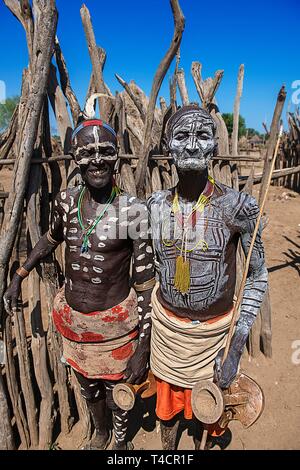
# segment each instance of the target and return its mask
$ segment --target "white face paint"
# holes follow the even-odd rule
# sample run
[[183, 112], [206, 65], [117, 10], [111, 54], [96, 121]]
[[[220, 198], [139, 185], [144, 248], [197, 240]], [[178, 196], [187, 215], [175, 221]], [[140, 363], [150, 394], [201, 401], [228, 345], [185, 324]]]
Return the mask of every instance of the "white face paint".
[[169, 143], [169, 148], [175, 164], [178, 169], [182, 171], [204, 171], [208, 166], [208, 164], [212, 157], [215, 146], [214, 129], [212, 119], [208, 117], [203, 116], [201, 112], [193, 111], [193, 112], [183, 115], [173, 127]]

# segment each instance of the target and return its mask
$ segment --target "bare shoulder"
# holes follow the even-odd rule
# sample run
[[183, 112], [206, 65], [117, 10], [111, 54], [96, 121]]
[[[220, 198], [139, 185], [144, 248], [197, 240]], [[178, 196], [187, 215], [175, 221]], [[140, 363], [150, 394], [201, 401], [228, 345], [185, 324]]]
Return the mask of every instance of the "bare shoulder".
[[172, 189], [169, 190], [162, 190], [154, 192], [147, 200], [147, 206], [149, 211], [151, 211], [154, 205], [161, 205], [172, 193]]
[[138, 212], [146, 212], [147, 210], [147, 206], [146, 201], [141, 199], [136, 196], [131, 195], [125, 192], [122, 192], [122, 193], [119, 197], [120, 213], [127, 212], [129, 216], [130, 215], [134, 215]]
[[81, 190], [82, 190], [82, 186], [75, 186], [77, 187], [73, 187], [67, 188], [59, 192], [56, 197], [54, 202], [54, 206], [59, 209], [61, 209], [64, 213], [68, 213], [76, 208], [77, 201]]
[[226, 219], [233, 224], [238, 226], [243, 223], [250, 219], [255, 219], [259, 212], [259, 207], [257, 202], [255, 198], [247, 193], [238, 191], [223, 184], [216, 181], [216, 188], [218, 193], [215, 201], [222, 210]]

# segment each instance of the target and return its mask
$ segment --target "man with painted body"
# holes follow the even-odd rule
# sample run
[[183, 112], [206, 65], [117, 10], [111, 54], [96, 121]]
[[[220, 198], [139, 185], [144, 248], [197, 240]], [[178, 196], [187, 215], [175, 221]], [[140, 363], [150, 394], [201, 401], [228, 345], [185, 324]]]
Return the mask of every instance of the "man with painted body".
[[[240, 360], [249, 332], [259, 310], [267, 284], [267, 272], [260, 230], [256, 238], [239, 316], [227, 358], [223, 366], [221, 364], [233, 310], [233, 303], [236, 280], [236, 254], [239, 239], [246, 256], [248, 251], [259, 211], [255, 199], [215, 181], [208, 174], [208, 165], [216, 149], [215, 133], [216, 129], [214, 121], [206, 111], [194, 105], [181, 108], [169, 119], [166, 131], [166, 150], [173, 157], [180, 181], [174, 189], [154, 193], [147, 202], [151, 216], [155, 257], [159, 275], [159, 283], [152, 292], [151, 369], [157, 380], [157, 414], [161, 421], [162, 444], [164, 449], [174, 449], [179, 421], [178, 414], [183, 411], [186, 419], [192, 419], [191, 390], [198, 381], [206, 379], [214, 380], [222, 389], [227, 389], [236, 376]], [[208, 430], [210, 435], [220, 435], [223, 431], [216, 425]], [[200, 436], [195, 435], [195, 444], [198, 449]]]
[[[149, 357], [149, 350], [151, 323], [151, 309], [150, 302], [154, 273], [152, 244], [148, 234], [148, 213], [146, 205], [136, 198], [121, 192], [116, 188], [113, 176], [117, 155], [117, 141], [115, 131], [100, 120], [86, 120], [75, 129], [72, 138], [72, 152], [81, 172], [83, 185], [60, 192], [55, 200], [51, 228], [39, 241], [22, 267], [16, 273], [5, 295], [6, 309], [10, 312], [17, 303], [22, 281], [37, 264], [65, 240], [66, 245], [65, 260], [65, 285], [58, 293], [54, 303], [53, 319], [57, 329], [62, 335], [64, 360], [74, 369], [95, 425], [95, 433], [88, 449], [105, 449], [110, 439], [106, 418], [108, 408], [113, 411], [114, 449], [127, 449], [126, 434], [128, 423], [128, 413], [119, 409], [113, 402], [112, 391], [116, 383], [124, 381], [139, 384], [145, 379]], [[130, 280], [130, 261], [133, 260], [133, 276]]]

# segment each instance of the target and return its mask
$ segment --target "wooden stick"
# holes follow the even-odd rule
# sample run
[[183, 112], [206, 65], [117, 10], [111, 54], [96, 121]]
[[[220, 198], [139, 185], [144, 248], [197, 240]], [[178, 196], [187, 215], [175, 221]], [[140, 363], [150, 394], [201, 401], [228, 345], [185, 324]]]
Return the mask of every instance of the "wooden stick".
[[[23, 208], [23, 202], [29, 175], [31, 158], [36, 138], [43, 101], [43, 97], [46, 87], [53, 48], [55, 34], [57, 21], [57, 14], [54, 0], [49, 0], [45, 5], [37, 23], [36, 32], [40, 39], [36, 52], [35, 61], [35, 69], [37, 72], [33, 78], [30, 87], [30, 92], [21, 128], [19, 129], [20, 141], [17, 164], [15, 164], [12, 190], [7, 205], [0, 244], [0, 296], [2, 299], [6, 284], [6, 267], [12, 252], [17, 231], [18, 225]], [[38, 4], [40, 0], [35, 0]]]
[[64, 94], [67, 99], [70, 106], [71, 114], [72, 114], [74, 127], [77, 125], [78, 119], [81, 113], [81, 109], [75, 94], [71, 86], [69, 74], [67, 68], [66, 62], [61, 49], [58, 38], [56, 36], [55, 43], [55, 55], [56, 61], [59, 71], [60, 79], [62, 90]]
[[146, 111], [144, 108], [143, 104], [138, 95], [135, 94], [127, 83], [117, 74], [115, 74], [116, 77], [118, 81], [123, 87], [126, 91], [138, 110], [142, 120], [144, 124], [146, 120]]
[[48, 86], [48, 94], [49, 98], [56, 120], [61, 143], [64, 153], [68, 153], [70, 149], [71, 141], [71, 137], [73, 128], [67, 107], [65, 97], [59, 84], [57, 78], [56, 69], [51, 63], [50, 70]]
[[144, 130], [144, 134], [142, 154], [137, 166], [135, 177], [138, 196], [143, 196], [144, 192], [143, 190], [147, 168], [147, 162], [151, 144], [152, 132], [152, 128], [154, 120], [155, 106], [159, 91], [164, 78], [177, 51], [180, 45], [185, 24], [185, 20], [179, 4], [179, 0], [170, 0], [175, 26], [174, 32], [171, 44], [169, 49], [165, 55], [158, 68], [155, 75], [152, 86], [149, 102]]
[[[87, 42], [93, 69], [94, 83], [96, 93], [100, 93], [107, 94], [113, 96], [109, 89], [106, 85], [103, 78], [102, 69], [102, 65], [100, 61], [99, 55], [92, 23], [90, 13], [88, 9], [84, 3], [80, 11]], [[111, 100], [104, 97], [100, 97], [99, 100], [99, 105], [101, 118], [110, 124], [113, 114], [113, 109], [114, 107]]]
[[[14, 361], [12, 327], [11, 317], [7, 315], [5, 320], [4, 337], [6, 353], [6, 365], [5, 365], [7, 384], [8, 390], [17, 427], [21, 442], [22, 449], [29, 449], [30, 443], [28, 424], [23, 411], [21, 396], [17, 379], [15, 365]], [[2, 423], [0, 427], [2, 434]]]
[[242, 94], [243, 87], [244, 73], [244, 66], [242, 63], [239, 68], [238, 77], [237, 91], [234, 104], [233, 126], [232, 139], [232, 156], [237, 156], [238, 154], [238, 134], [239, 126], [240, 106], [240, 102]]
[[276, 144], [276, 140], [280, 119], [285, 101], [286, 97], [286, 91], [284, 86], [282, 86], [279, 92], [273, 116], [270, 132], [270, 136], [268, 142], [268, 146], [265, 158], [262, 180], [259, 196], [259, 205], [261, 205], [262, 200], [265, 193], [265, 190], [269, 173], [269, 169], [271, 165], [271, 161], [274, 151]]
[[159, 102], [160, 100], [160, 107], [163, 115], [165, 115], [165, 112], [166, 114], [168, 107], [167, 109], [167, 105], [165, 99], [166, 98], [160, 97]]
[[[54, 422], [53, 403], [54, 405], [53, 389], [48, 370], [46, 337], [44, 329], [41, 308], [40, 277], [35, 269], [30, 274], [28, 280], [28, 301], [32, 335], [31, 346], [33, 363], [35, 375], [41, 398], [39, 410], [39, 442], [38, 446], [39, 450], [48, 450], [52, 440], [52, 431]], [[32, 182], [28, 196], [27, 203], [27, 215], [26, 220], [28, 228], [31, 246], [35, 246], [41, 236], [40, 226], [41, 218], [40, 195], [40, 190], [42, 183], [42, 168], [34, 166], [31, 170], [30, 179]], [[44, 274], [44, 265], [41, 266]]]
[[[254, 162], [261, 162], [261, 159], [259, 158], [247, 156], [237, 156], [233, 158], [231, 155], [218, 155], [213, 157], [214, 162], [219, 160], [224, 161]], [[50, 164], [56, 162], [67, 160], [71, 160], [74, 158], [70, 155], [60, 155], [55, 157], [45, 158], [32, 158], [31, 163], [32, 165], [37, 164]], [[141, 158], [141, 155], [135, 154], [130, 154], [122, 153], [117, 156], [121, 159], [138, 160]], [[153, 155], [149, 156], [149, 160], [171, 160], [174, 158], [161, 154], [159, 155]], [[16, 159], [9, 159], [5, 160], [0, 160], [0, 165], [13, 165], [16, 163]], [[260, 174], [255, 176], [260, 177]], [[283, 171], [290, 170], [291, 169], [287, 169]], [[246, 177], [242, 177], [243, 180]]]
[[271, 181], [272, 172], [274, 167], [278, 151], [283, 130], [282, 126], [281, 128], [278, 137], [268, 177], [260, 209], [255, 228], [253, 233], [252, 238], [247, 257], [242, 280], [234, 309], [232, 318], [222, 362], [222, 366], [223, 365], [227, 357], [231, 341], [236, 320], [239, 313], [239, 308], [242, 301], [246, 281], [250, 263], [250, 261], [254, 245], [259, 228], [260, 221], [263, 213]]
[[0, 429], [0, 450], [14, 450], [15, 448], [11, 423], [6, 396], [2, 374], [0, 369], [0, 416], [2, 420], [2, 425]]
[[37, 413], [33, 389], [31, 373], [29, 359], [27, 341], [23, 308], [13, 309], [16, 338], [16, 344], [17, 348], [20, 373], [20, 381], [24, 399], [29, 430], [30, 434], [31, 448], [37, 449], [38, 443]]
[[184, 70], [183, 69], [179, 69], [176, 74], [177, 82], [181, 98], [183, 106], [185, 106], [189, 104], [190, 102], [186, 85], [185, 78]]

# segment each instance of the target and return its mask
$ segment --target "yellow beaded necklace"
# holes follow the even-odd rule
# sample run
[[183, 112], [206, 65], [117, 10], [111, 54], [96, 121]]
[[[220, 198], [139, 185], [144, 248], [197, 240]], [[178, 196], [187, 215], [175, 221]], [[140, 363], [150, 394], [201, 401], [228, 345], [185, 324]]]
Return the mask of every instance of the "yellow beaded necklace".
[[176, 290], [185, 295], [190, 290], [190, 263], [187, 258], [187, 254], [192, 252], [201, 246], [201, 251], [207, 251], [208, 245], [205, 240], [201, 239], [197, 242], [193, 248], [187, 249], [188, 224], [190, 223], [190, 219], [196, 215], [196, 213], [202, 213], [209, 202], [214, 190], [215, 181], [212, 177], [208, 176], [208, 183], [204, 191], [200, 195], [196, 203], [192, 208], [191, 212], [186, 216], [185, 221], [179, 203], [179, 196], [177, 191], [175, 195], [172, 206], [172, 210], [176, 222], [179, 218], [182, 229], [182, 238], [180, 248], [177, 244], [177, 240], [171, 241], [161, 240], [166, 247], [174, 247], [181, 252], [176, 259], [176, 266], [174, 280], [174, 286]]

